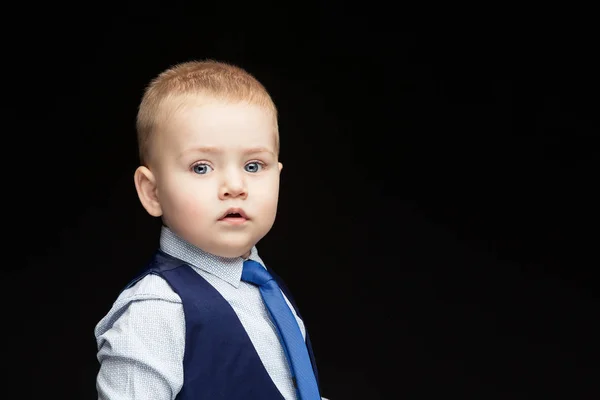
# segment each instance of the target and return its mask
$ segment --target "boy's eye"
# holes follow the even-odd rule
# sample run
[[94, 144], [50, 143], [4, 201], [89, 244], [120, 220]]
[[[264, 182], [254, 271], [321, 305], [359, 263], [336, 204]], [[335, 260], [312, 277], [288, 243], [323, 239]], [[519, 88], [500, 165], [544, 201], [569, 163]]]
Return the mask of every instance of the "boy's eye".
[[244, 168], [248, 172], [254, 173], [260, 171], [263, 167], [263, 165], [261, 163], [257, 162], [253, 162], [246, 164]]
[[212, 171], [212, 167], [207, 164], [203, 163], [197, 163], [199, 164], [195, 164], [192, 168], [195, 173], [200, 174], [206, 174], [211, 171]]

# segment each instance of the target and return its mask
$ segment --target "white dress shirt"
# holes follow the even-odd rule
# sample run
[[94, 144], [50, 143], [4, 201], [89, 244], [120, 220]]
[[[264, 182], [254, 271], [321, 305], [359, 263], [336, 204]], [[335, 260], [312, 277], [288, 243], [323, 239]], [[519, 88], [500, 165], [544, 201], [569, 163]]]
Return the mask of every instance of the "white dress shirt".
[[[185, 318], [181, 300], [164, 279], [150, 273], [130, 288], [121, 293], [106, 316], [96, 325], [95, 332], [98, 349], [97, 357], [101, 366], [96, 382], [99, 400], [158, 400], [175, 399], [183, 384], [183, 358], [185, 346]], [[183, 240], [164, 226], [160, 238], [160, 250], [187, 263], [219, 292], [232, 307], [248, 335], [270, 377], [285, 399], [296, 399], [296, 393], [292, 383], [290, 370], [275, 327], [270, 319], [257, 286], [241, 281], [243, 258], [222, 258], [205, 252]], [[255, 246], [248, 258], [264, 265]], [[305, 327], [286, 297], [302, 333], [305, 338]]]

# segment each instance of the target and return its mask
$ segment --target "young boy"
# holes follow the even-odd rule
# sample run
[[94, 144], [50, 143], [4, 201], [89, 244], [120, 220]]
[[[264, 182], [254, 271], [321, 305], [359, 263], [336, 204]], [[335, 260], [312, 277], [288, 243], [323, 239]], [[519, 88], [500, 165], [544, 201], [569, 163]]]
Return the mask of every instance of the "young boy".
[[276, 214], [281, 164], [278, 160], [279, 144], [276, 107], [264, 87], [252, 76], [238, 67], [213, 61], [182, 63], [160, 74], [147, 88], [139, 108], [137, 126], [141, 165], [135, 172], [134, 181], [141, 204], [151, 216], [161, 217], [163, 223], [158, 250], [144, 271], [125, 288], [95, 330], [100, 366], [97, 382], [98, 398], [112, 400], [195, 399], [320, 399], [317, 372], [310, 342], [298, 310], [284, 284], [262, 261], [255, 246], [272, 227]]

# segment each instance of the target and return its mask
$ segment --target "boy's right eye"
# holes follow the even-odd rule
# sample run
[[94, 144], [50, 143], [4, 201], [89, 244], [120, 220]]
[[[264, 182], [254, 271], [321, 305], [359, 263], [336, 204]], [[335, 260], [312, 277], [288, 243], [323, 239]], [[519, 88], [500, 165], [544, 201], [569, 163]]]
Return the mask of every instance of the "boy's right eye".
[[206, 174], [211, 171], [212, 171], [212, 167], [209, 165], [205, 163], [199, 163], [192, 166], [193, 173], [194, 172], [198, 174]]

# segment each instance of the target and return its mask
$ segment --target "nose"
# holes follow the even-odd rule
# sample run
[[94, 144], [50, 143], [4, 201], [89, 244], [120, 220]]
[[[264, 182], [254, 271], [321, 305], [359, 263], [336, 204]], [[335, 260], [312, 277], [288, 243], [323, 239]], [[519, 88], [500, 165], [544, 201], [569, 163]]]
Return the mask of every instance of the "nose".
[[219, 198], [222, 200], [230, 198], [239, 198], [237, 197], [246, 198], [247, 196], [247, 189], [245, 180], [242, 174], [235, 172], [230, 172], [225, 174], [222, 180], [219, 190]]

